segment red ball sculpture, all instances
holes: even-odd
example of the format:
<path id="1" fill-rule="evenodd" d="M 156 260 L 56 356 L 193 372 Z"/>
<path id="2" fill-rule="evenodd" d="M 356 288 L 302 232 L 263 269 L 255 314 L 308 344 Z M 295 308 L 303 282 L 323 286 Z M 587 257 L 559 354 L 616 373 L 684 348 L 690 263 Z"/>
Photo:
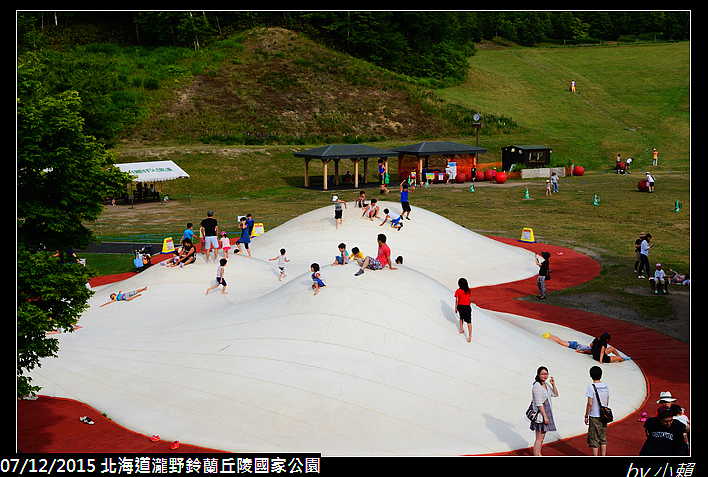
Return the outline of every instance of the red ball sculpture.
<path id="1" fill-rule="evenodd" d="M 485 178 L 485 173 L 482 171 L 476 171 L 476 180 L 479 181 L 483 181 Z"/>
<path id="2" fill-rule="evenodd" d="M 648 184 L 646 179 L 643 179 L 638 182 L 638 190 L 642 192 L 648 192 L 649 190 Z"/>
<path id="3" fill-rule="evenodd" d="M 573 170 L 573 175 L 576 176 L 582 176 L 584 173 L 585 172 L 583 167 L 581 166 L 575 166 Z"/>
<path id="4" fill-rule="evenodd" d="M 458 183 L 464 183 L 466 180 L 466 176 L 465 174 L 460 172 L 459 174 L 458 172 L 454 180 Z"/>
<path id="5" fill-rule="evenodd" d="M 492 181 L 494 175 L 494 171 L 490 169 L 489 169 L 484 172 L 484 180 L 488 181 Z"/>
<path id="6" fill-rule="evenodd" d="M 507 179 L 507 174 L 503 172 L 498 172 L 495 177 L 495 182 L 498 184 L 503 184 Z"/>

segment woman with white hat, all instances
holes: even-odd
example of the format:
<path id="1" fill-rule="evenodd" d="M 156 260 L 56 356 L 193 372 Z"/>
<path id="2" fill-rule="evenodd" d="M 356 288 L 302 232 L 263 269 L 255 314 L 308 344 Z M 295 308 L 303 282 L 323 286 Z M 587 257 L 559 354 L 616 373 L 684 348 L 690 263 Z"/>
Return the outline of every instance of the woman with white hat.
<path id="1" fill-rule="evenodd" d="M 663 392 L 661 392 L 660 395 L 659 399 L 657 402 L 657 404 L 665 405 L 670 406 L 674 401 L 675 403 L 676 399 L 672 397 L 671 392 L 667 391 Z"/>

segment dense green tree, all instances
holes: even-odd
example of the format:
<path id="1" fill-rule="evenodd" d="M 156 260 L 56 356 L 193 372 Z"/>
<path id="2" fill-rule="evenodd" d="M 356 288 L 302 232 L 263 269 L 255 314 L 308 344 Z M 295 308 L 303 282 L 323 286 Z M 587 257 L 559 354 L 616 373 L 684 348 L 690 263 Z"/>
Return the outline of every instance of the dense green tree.
<path id="1" fill-rule="evenodd" d="M 56 356 L 58 342 L 45 334 L 56 329 L 72 331 L 91 294 L 86 285 L 93 272 L 71 260 L 66 250 L 88 246 L 95 238 L 85 225 L 85 221 L 95 220 L 103 210 L 104 196 L 124 189 L 130 178 L 115 167 L 111 156 L 95 138 L 84 134 L 81 101 L 78 92 L 69 90 L 49 95 L 42 82 L 45 67 L 37 55 L 28 54 L 18 64 L 17 148 L 17 396 L 37 391 L 25 373 L 40 364 L 42 358 Z"/>

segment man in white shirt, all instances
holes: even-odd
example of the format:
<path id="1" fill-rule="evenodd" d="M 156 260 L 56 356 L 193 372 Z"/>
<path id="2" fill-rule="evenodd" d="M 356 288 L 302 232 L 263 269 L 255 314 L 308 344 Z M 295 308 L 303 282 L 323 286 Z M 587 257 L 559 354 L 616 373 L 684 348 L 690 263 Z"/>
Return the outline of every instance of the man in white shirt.
<path id="1" fill-rule="evenodd" d="M 588 427 L 587 442 L 592 451 L 593 456 L 599 455 L 606 456 L 607 440 L 606 434 L 607 424 L 600 419 L 600 404 L 604 406 L 609 406 L 609 390 L 607 385 L 601 381 L 602 375 L 602 369 L 598 366 L 592 366 L 589 372 L 593 382 L 587 389 L 586 395 L 587 399 L 585 414 L 585 423 Z M 599 404 L 597 398 L 599 396 Z"/>

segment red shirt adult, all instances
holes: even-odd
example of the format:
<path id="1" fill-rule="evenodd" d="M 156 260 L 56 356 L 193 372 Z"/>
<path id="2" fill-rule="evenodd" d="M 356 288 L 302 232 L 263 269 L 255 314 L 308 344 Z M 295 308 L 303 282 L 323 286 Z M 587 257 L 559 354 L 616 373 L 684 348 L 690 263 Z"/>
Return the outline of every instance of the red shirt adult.
<path id="1" fill-rule="evenodd" d="M 378 250 L 378 254 L 376 258 L 381 264 L 384 268 L 388 263 L 390 259 L 390 255 L 391 253 L 390 249 L 386 243 L 380 243 Z"/>

